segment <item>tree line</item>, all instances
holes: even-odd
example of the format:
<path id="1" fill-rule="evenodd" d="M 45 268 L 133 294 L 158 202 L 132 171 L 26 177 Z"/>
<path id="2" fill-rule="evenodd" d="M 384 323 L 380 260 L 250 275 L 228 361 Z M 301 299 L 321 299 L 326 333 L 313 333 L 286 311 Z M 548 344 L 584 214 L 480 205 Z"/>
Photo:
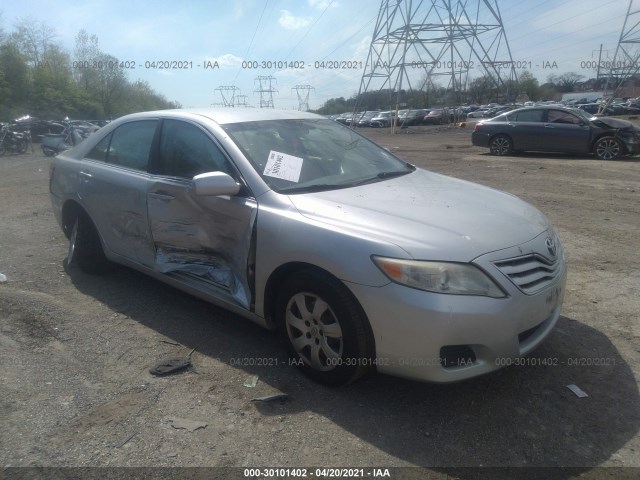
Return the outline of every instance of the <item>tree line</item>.
<path id="1" fill-rule="evenodd" d="M 549 76 L 546 83 L 542 84 L 528 71 L 523 71 L 516 80 L 506 80 L 500 88 L 496 87 L 499 83 L 489 75 L 480 76 L 470 80 L 463 90 L 455 91 L 425 78 L 421 84 L 425 86 L 419 90 L 402 90 L 398 92 L 388 89 L 370 91 L 354 94 L 349 98 L 342 97 L 329 99 L 315 112 L 326 115 L 336 114 L 355 110 L 386 110 L 398 108 L 428 108 L 436 106 L 454 106 L 464 104 L 484 104 L 492 102 L 511 103 L 518 101 L 533 101 L 553 99 L 562 93 L 573 92 L 585 77 L 572 72 Z"/>
<path id="2" fill-rule="evenodd" d="M 148 82 L 140 80 L 129 81 L 125 68 L 119 68 L 119 62 L 117 58 L 101 50 L 97 36 L 82 30 L 77 33 L 74 52 L 67 51 L 55 42 L 57 35 L 55 29 L 31 16 L 17 21 L 12 31 L 7 32 L 0 26 L 0 120 L 7 121 L 27 114 L 45 119 L 57 119 L 67 117 L 75 119 L 112 119 L 131 112 L 181 107 L 178 103 L 170 101 L 152 89 Z"/>

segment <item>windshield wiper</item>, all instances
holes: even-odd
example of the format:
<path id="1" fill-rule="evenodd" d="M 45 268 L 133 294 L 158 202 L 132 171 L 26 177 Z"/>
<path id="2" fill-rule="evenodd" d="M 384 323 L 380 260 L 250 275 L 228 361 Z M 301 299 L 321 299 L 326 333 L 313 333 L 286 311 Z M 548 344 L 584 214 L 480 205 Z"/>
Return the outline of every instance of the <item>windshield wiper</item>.
<path id="1" fill-rule="evenodd" d="M 278 193 L 286 194 L 295 193 L 306 193 L 337 189 L 347 188 L 353 186 L 352 184 L 314 184 L 312 185 L 303 186 L 295 187 L 287 187 L 277 190 Z"/>
<path id="2" fill-rule="evenodd" d="M 410 173 L 415 170 L 406 170 L 404 171 L 397 171 L 385 172 L 381 172 L 376 175 L 376 177 L 382 179 L 386 179 L 404 175 Z"/>
<path id="3" fill-rule="evenodd" d="M 351 186 L 362 185 L 375 182 L 380 180 L 384 180 L 405 175 L 411 173 L 416 170 L 414 166 L 413 168 L 406 170 L 400 171 L 396 171 L 380 172 L 373 177 L 367 178 L 357 182 L 352 183 Z"/>
<path id="4" fill-rule="evenodd" d="M 288 194 L 291 193 L 306 193 L 322 191 L 326 190 L 343 189 L 375 182 L 381 180 L 409 174 L 417 169 L 412 164 L 407 164 L 408 170 L 398 171 L 379 172 L 376 176 L 353 182 L 341 184 L 315 184 L 303 186 L 297 186 L 288 187 L 278 190 L 278 193 Z"/>

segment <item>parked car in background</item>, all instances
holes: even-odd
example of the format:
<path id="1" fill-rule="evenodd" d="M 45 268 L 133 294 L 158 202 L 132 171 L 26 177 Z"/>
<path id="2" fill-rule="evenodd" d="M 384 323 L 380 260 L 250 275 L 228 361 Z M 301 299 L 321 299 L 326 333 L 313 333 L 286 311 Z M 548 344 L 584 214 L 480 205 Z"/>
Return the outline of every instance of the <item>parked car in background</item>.
<path id="1" fill-rule="evenodd" d="M 410 126 L 421 125 L 425 116 L 429 113 L 429 110 L 423 109 L 412 109 L 404 112 L 404 114 L 399 116 L 398 121 L 398 125 L 402 127 L 406 127 Z"/>
<path id="2" fill-rule="evenodd" d="M 467 118 L 483 118 L 486 112 L 486 110 L 476 110 L 467 114 Z"/>
<path id="3" fill-rule="evenodd" d="M 490 108 L 486 110 L 484 114 L 484 118 L 492 118 L 500 114 L 514 109 L 515 107 L 511 106 L 499 105 Z"/>
<path id="4" fill-rule="evenodd" d="M 491 119 L 480 121 L 472 134 L 472 145 L 488 148 L 493 155 L 508 155 L 516 151 L 537 151 L 582 154 L 593 154 L 597 159 L 612 160 L 624 155 L 635 155 L 640 153 L 640 129 L 627 121 L 605 117 L 601 118 L 595 117 L 580 109 L 554 106 L 538 106 L 513 110 Z"/>
<path id="5" fill-rule="evenodd" d="M 371 119 L 370 124 L 371 127 L 375 127 L 379 128 L 384 127 L 390 127 L 392 123 L 394 115 L 394 111 L 383 111 L 385 112 L 380 112 L 375 116 Z"/>
<path id="6" fill-rule="evenodd" d="M 450 122 L 449 113 L 444 109 L 432 109 L 428 114 L 424 116 L 423 120 L 423 124 L 441 124 Z"/>
<path id="7" fill-rule="evenodd" d="M 69 240 L 67 263 L 90 273 L 103 272 L 111 262 L 120 263 L 280 332 L 296 365 L 312 378 L 326 384 L 345 384 L 373 371 L 422 380 L 442 382 L 458 381 L 494 371 L 531 352 L 551 333 L 559 318 L 567 281 L 563 247 L 553 227 L 539 210 L 510 194 L 416 168 L 354 131 L 321 116 L 303 112 L 248 109 L 169 110 L 134 114 L 117 119 L 75 147 L 57 156 L 50 171 L 50 193 L 55 216 Z"/>
<path id="8" fill-rule="evenodd" d="M 348 122 L 350 122 L 353 115 L 353 112 L 346 112 L 342 114 L 341 114 L 334 119 L 335 121 L 344 125 L 347 125 Z"/>
<path id="9" fill-rule="evenodd" d="M 379 114 L 379 111 L 365 111 L 362 115 L 358 120 L 357 125 L 359 127 L 370 127 L 370 124 L 371 120 Z"/>

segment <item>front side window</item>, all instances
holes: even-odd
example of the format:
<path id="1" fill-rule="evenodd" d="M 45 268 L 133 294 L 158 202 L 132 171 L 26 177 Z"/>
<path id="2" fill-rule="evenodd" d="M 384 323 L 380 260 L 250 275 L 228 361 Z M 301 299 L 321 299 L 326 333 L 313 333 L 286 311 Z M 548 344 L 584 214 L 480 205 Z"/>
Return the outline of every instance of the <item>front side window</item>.
<path id="1" fill-rule="evenodd" d="M 581 120 L 576 116 L 570 113 L 559 110 L 548 110 L 548 122 L 551 123 L 574 124 L 580 124 Z"/>
<path id="2" fill-rule="evenodd" d="M 202 130 L 194 125 L 183 121 L 175 120 L 164 120 L 160 140 L 160 148 L 159 159 L 156 174 L 179 177 L 192 179 L 196 174 L 218 171 L 233 175 L 233 170 L 229 162 L 222 152 Z"/>
<path id="3" fill-rule="evenodd" d="M 107 162 L 138 170 L 146 171 L 149 161 L 149 157 L 154 136 L 157 124 L 157 120 L 144 120 L 126 123 L 120 126 L 113 132 L 107 156 Z"/>
<path id="4" fill-rule="evenodd" d="M 251 163 L 268 186 L 279 193 L 297 193 L 342 188 L 379 181 L 395 176 L 411 173 L 416 169 L 354 131 L 335 122 L 323 119 L 305 119 L 303 120 L 275 120 L 237 123 L 222 125 L 225 130 Z"/>
<path id="5" fill-rule="evenodd" d="M 106 162 L 110 140 L 112 135 L 110 134 L 105 137 L 97 144 L 93 147 L 91 151 L 86 154 L 86 158 L 99 161 Z"/>

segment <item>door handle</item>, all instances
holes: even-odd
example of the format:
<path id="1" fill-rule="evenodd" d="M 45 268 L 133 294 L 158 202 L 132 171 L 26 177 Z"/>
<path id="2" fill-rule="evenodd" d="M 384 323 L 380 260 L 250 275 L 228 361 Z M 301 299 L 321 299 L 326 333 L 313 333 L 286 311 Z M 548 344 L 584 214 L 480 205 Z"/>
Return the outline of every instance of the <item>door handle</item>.
<path id="1" fill-rule="evenodd" d="M 89 183 L 92 179 L 92 174 L 88 172 L 84 171 L 80 171 L 79 174 L 79 179 L 81 183 Z"/>
<path id="2" fill-rule="evenodd" d="M 547 128 L 555 128 L 555 126 L 549 124 L 545 124 L 544 127 Z"/>
<path id="3" fill-rule="evenodd" d="M 163 201 L 170 201 L 174 199 L 175 197 L 169 194 L 152 192 L 153 193 L 148 193 L 149 197 L 157 199 Z"/>

